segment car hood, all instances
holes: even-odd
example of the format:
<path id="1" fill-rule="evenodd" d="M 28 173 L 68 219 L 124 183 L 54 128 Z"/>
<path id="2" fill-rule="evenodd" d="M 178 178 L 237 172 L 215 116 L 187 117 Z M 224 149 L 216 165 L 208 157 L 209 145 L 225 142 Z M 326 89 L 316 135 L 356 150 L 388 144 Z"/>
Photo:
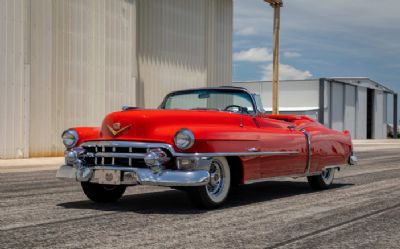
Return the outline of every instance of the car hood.
<path id="1" fill-rule="evenodd" d="M 216 129 L 231 125 L 235 127 L 239 127 L 241 120 L 241 115 L 233 113 L 216 111 L 182 110 L 130 110 L 128 111 L 115 112 L 106 116 L 102 123 L 101 132 L 101 138 L 109 140 L 130 140 L 134 139 L 140 141 L 172 142 L 174 136 L 177 131 L 183 128 L 187 128 L 196 131 L 200 126 L 203 130 L 212 127 Z M 203 134 L 196 134 L 200 136 Z"/>

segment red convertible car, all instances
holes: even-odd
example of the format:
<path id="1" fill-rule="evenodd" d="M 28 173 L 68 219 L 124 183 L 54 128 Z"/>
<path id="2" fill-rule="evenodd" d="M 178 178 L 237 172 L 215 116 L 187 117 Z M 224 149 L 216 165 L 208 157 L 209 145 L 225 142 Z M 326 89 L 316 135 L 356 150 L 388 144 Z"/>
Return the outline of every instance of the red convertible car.
<path id="1" fill-rule="evenodd" d="M 56 177 L 80 182 L 84 193 L 94 202 L 108 202 L 117 201 L 123 194 L 127 186 L 142 185 L 152 185 L 170 187 L 186 191 L 193 202 L 201 207 L 212 208 L 219 206 L 225 201 L 232 186 L 259 182 L 278 177 L 306 177 L 312 189 L 326 189 L 332 184 L 335 171 L 347 166 L 356 164 L 357 159 L 353 153 L 352 141 L 348 131 L 341 132 L 330 129 L 305 116 L 285 115 L 270 115 L 265 113 L 259 97 L 243 88 L 231 87 L 216 87 L 176 91 L 167 95 L 158 109 L 146 110 L 125 106 L 122 111 L 112 113 L 105 117 L 101 127 L 88 127 L 72 128 L 64 132 L 62 137 L 65 148 L 65 165 L 61 166 Z"/>

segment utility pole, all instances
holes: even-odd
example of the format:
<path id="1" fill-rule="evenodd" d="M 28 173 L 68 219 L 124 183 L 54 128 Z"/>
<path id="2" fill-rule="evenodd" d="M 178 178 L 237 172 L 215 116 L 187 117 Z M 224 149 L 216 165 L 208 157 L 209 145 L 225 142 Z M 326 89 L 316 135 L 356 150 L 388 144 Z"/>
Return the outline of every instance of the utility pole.
<path id="1" fill-rule="evenodd" d="M 268 3 L 269 3 L 274 10 L 274 15 L 273 38 L 273 74 L 272 85 L 273 83 L 272 90 L 272 102 L 273 106 L 272 110 L 272 114 L 279 114 L 279 69 L 280 61 L 279 63 L 280 47 L 280 10 L 283 5 L 282 0 L 263 0 Z"/>
<path id="2" fill-rule="evenodd" d="M 393 99 L 394 106 L 393 111 L 393 135 L 394 139 L 397 139 L 398 137 L 398 95 L 399 94 L 395 93 Z"/>

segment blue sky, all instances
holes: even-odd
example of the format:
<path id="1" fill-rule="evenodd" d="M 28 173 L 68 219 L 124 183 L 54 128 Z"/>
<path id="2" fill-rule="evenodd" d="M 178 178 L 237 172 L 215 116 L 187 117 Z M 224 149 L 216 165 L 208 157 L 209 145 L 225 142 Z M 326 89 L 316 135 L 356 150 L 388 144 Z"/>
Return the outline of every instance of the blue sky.
<path id="1" fill-rule="evenodd" d="M 284 0 L 284 5 L 281 16 L 281 79 L 298 79 L 328 77 L 343 77 L 347 76 L 368 77 L 379 82 L 400 93 L 400 0 L 336 0 L 332 1 L 302 0 Z M 259 80 L 264 79 L 269 80 L 271 76 L 272 48 L 272 31 L 273 9 L 261 0 L 234 0 L 235 5 L 234 16 L 234 81 L 240 81 Z"/>

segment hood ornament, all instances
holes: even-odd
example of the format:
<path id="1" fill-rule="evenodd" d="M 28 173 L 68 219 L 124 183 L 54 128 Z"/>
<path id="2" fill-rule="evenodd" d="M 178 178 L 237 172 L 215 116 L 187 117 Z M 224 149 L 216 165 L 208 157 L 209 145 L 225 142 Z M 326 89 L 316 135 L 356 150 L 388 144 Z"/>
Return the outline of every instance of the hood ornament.
<path id="1" fill-rule="evenodd" d="M 110 132 L 113 136 L 116 136 L 129 129 L 132 125 L 128 125 L 122 128 L 121 129 L 121 124 L 119 123 L 115 123 L 111 125 L 113 126 L 107 125 L 107 127 Z"/>

